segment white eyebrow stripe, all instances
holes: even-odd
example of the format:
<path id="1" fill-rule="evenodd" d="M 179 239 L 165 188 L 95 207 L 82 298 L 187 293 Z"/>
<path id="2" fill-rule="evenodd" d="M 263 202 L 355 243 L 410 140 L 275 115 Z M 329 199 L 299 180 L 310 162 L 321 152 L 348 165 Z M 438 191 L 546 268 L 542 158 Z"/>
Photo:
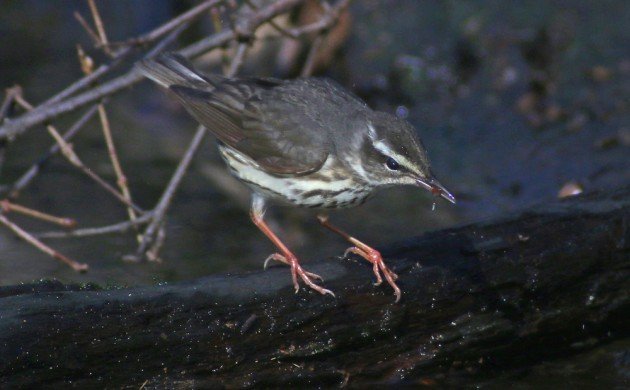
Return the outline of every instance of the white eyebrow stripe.
<path id="1" fill-rule="evenodd" d="M 373 126 L 369 121 L 368 123 L 368 135 L 372 142 L 375 142 L 377 137 L 376 131 Z"/>
<path id="2" fill-rule="evenodd" d="M 412 172 L 416 172 L 417 170 L 413 164 L 404 156 L 394 152 L 387 144 L 380 140 L 375 140 L 373 143 L 374 148 L 383 154 L 390 157 L 394 158 L 398 163 L 406 168 Z"/>

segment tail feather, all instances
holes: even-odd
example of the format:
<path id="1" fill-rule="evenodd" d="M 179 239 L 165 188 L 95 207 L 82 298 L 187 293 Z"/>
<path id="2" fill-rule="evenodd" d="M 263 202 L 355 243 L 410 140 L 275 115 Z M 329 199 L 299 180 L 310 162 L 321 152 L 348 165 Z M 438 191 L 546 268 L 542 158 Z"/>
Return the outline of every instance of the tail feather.
<path id="1" fill-rule="evenodd" d="M 213 87 L 223 77 L 214 75 L 212 76 L 203 76 L 196 72 L 185 58 L 180 55 L 172 53 L 163 53 L 158 55 L 155 59 L 146 59 L 139 62 L 136 66 L 139 71 L 146 77 L 166 88 L 176 85 L 189 87 L 206 89 Z"/>

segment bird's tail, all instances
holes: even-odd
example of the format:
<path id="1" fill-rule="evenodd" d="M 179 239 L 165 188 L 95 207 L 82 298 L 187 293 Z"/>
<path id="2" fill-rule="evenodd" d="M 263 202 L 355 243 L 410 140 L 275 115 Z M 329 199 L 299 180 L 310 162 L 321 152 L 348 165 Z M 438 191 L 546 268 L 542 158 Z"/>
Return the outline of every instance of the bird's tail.
<path id="1" fill-rule="evenodd" d="M 181 55 L 172 53 L 162 53 L 153 59 L 144 59 L 136 64 L 136 68 L 146 77 L 166 88 L 173 86 L 182 86 L 206 89 L 213 87 L 224 77 L 216 75 L 202 75 L 193 69 L 192 65 Z"/>

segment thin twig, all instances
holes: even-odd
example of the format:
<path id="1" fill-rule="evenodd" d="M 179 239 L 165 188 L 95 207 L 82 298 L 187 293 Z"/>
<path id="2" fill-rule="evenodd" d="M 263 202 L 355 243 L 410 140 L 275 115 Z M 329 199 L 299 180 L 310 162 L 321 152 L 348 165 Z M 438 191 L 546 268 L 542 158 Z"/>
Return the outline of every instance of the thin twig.
<path id="1" fill-rule="evenodd" d="M 88 270 L 88 265 L 84 263 L 80 263 L 73 260 L 51 248 L 20 227 L 16 224 L 12 222 L 2 214 L 0 214 L 0 222 L 13 231 L 16 235 L 32 245 L 41 251 L 71 267 L 78 272 L 84 272 Z"/>
<path id="2" fill-rule="evenodd" d="M 183 24 L 172 31 L 165 37 L 160 41 L 149 51 L 147 53 L 144 58 L 150 58 L 154 57 L 161 52 L 176 39 L 179 35 L 187 26 L 187 24 Z"/>
<path id="3" fill-rule="evenodd" d="M 207 132 L 203 126 L 200 125 L 177 169 L 157 205 L 154 210 L 154 217 L 144 233 L 143 240 L 136 252 L 135 259 L 139 259 L 146 258 L 153 261 L 159 260 L 158 253 L 165 237 L 163 229 L 164 219 L 167 210 L 170 205 L 173 196 L 188 168 L 203 138 Z M 231 64 L 230 69 L 226 76 L 231 77 L 235 75 L 239 70 L 243 63 L 243 59 L 246 53 L 247 44 L 240 43 Z M 127 257 L 127 259 L 133 259 L 133 257 Z"/>
<path id="4" fill-rule="evenodd" d="M 152 56 L 168 44 L 195 18 L 224 1 L 220 0 L 208 0 L 152 31 L 139 37 L 128 40 L 127 47 L 112 54 L 111 48 L 122 43 L 109 43 L 104 26 L 94 0 L 88 0 L 98 34 L 94 32 L 79 14 L 77 18 L 95 39 L 96 45 L 115 58 L 109 63 L 93 71 L 92 62 L 84 62 L 90 58 L 84 55 L 82 63 L 87 75 L 34 109 L 18 94 L 14 100 L 31 111 L 13 120 L 7 120 L 0 128 L 0 141 L 12 138 L 34 125 L 42 123 L 86 104 L 100 100 L 141 80 L 142 76 L 133 68 L 126 73 L 90 90 L 74 95 L 107 74 L 132 52 L 132 47 L 149 43 L 168 33 L 146 56 Z M 165 238 L 164 223 L 166 213 L 179 186 L 206 132 L 204 128 L 200 126 L 153 211 L 136 218 L 133 211 L 143 212 L 132 203 L 128 188 L 124 185 L 125 179 L 115 152 L 111 131 L 102 100 L 99 106 L 91 109 L 90 117 L 98 110 L 112 162 L 122 194 L 115 189 L 84 165 L 68 143 L 51 124 L 46 127 L 56 141 L 56 151 L 61 150 L 69 161 L 130 208 L 131 221 L 99 228 L 82 229 L 71 232 L 48 232 L 42 236 L 75 237 L 122 231 L 148 223 L 136 254 L 137 259 L 158 260 L 158 252 Z M 180 54 L 190 58 L 225 45 L 235 39 L 240 40 L 227 72 L 228 77 L 236 74 L 242 65 L 247 51 L 247 43 L 241 40 L 253 37 L 257 28 L 264 23 L 274 23 L 273 18 L 294 8 L 307 0 L 278 0 L 237 20 L 233 28 L 220 31 L 181 50 Z M 295 37 L 314 32 L 324 32 L 336 22 L 342 9 L 346 8 L 350 0 L 341 0 L 333 7 L 327 8 L 319 21 L 289 31 Z M 313 44 L 302 72 L 306 75 L 312 71 L 314 57 L 324 38 L 319 35 Z M 49 248 L 53 256 L 69 264 L 70 260 Z M 7 223 L 13 224 L 1 215 Z"/>
<path id="5" fill-rule="evenodd" d="M 165 241 L 166 235 L 165 226 L 165 222 L 163 219 L 156 232 L 155 237 L 151 246 L 146 252 L 146 258 L 150 261 L 159 262 L 163 262 L 159 256 L 159 252 L 163 245 Z"/>
<path id="6" fill-rule="evenodd" d="M 283 27 L 278 24 L 275 20 L 272 19 L 268 21 L 269 25 L 282 35 L 290 39 L 296 39 L 299 37 L 294 35 L 293 35 L 289 32 Z M 254 10 L 256 10 L 260 8 L 250 0 L 244 0 L 244 3 Z"/>
<path id="7" fill-rule="evenodd" d="M 95 0 L 87 0 L 92 16 L 95 25 L 98 33 L 99 42 L 102 47 L 104 52 L 111 57 L 113 54 L 110 49 L 108 45 L 108 41 L 104 26 L 100 14 L 96 5 Z"/>
<path id="8" fill-rule="evenodd" d="M 181 160 L 175 172 L 169 182 L 159 201 L 154 209 L 153 217 L 150 223 L 144 232 L 143 239 L 136 252 L 136 260 L 143 259 L 148 249 L 152 246 L 156 239 L 156 234 L 161 226 L 167 210 L 179 185 L 203 139 L 207 132 L 203 126 L 199 126 L 185 154 Z"/>
<path id="9" fill-rule="evenodd" d="M 6 153 L 8 141 L 4 140 L 6 141 L 0 141 L 0 177 L 2 173 L 2 169 L 4 165 Z M 2 192 L 5 190 L 5 186 L 0 186 L 0 192 Z"/>
<path id="10" fill-rule="evenodd" d="M 210 11 L 211 19 L 214 29 L 215 32 L 221 31 L 223 28 L 223 24 L 221 18 L 220 11 L 218 7 L 212 7 Z"/>
<path id="11" fill-rule="evenodd" d="M 62 101 L 78 91 L 82 90 L 86 87 L 92 85 L 97 80 L 116 68 L 116 66 L 120 64 L 124 58 L 133 52 L 131 48 L 114 59 L 107 65 L 102 65 L 91 73 L 91 74 L 80 79 L 46 101 L 39 106 L 38 109 L 42 109 L 39 107 L 51 106 Z"/>
<path id="12" fill-rule="evenodd" d="M 85 165 L 74 151 L 71 145 L 65 141 L 54 126 L 48 124 L 47 130 L 60 146 L 60 149 L 62 153 L 71 164 L 78 168 L 84 173 L 125 205 L 131 207 L 138 212 L 142 212 L 141 208 L 129 201 L 120 193 L 108 183 Z M 29 103 L 20 95 L 15 97 L 17 103 L 29 111 L 34 107 Z"/>
<path id="13" fill-rule="evenodd" d="M 238 73 L 238 71 L 243 65 L 248 45 L 247 43 L 239 43 L 236 49 L 236 52 L 231 62 L 230 67 L 227 73 L 229 77 L 233 76 Z"/>
<path id="14" fill-rule="evenodd" d="M 16 198 L 22 190 L 35 178 L 40 171 L 42 167 L 49 159 L 60 151 L 60 147 L 59 143 L 54 143 L 49 150 L 46 155 L 38 159 L 36 163 L 31 166 L 9 189 L 9 198 Z M 71 140 L 93 116 L 97 111 L 97 106 L 95 105 L 89 109 L 64 133 L 62 137 L 66 142 Z"/>
<path id="15" fill-rule="evenodd" d="M 110 123 L 105 109 L 104 104 L 99 104 L 98 107 L 99 115 L 103 132 L 107 147 L 109 156 L 117 179 L 117 183 L 122 195 L 127 200 L 128 204 L 132 204 L 131 192 L 127 184 L 127 179 L 124 173 L 117 154 L 116 149 L 111 131 Z M 129 217 L 132 221 L 138 217 L 132 207 L 127 206 L 127 210 Z"/>
<path id="16" fill-rule="evenodd" d="M 245 37 L 252 36 L 256 29 L 262 24 L 274 18 L 279 15 L 292 9 L 305 2 L 304 0 L 279 0 L 270 4 L 263 8 L 261 8 L 247 17 L 237 20 L 234 29 L 236 37 Z"/>
<path id="17" fill-rule="evenodd" d="M 341 15 L 350 4 L 352 0 L 340 0 L 333 6 L 328 5 L 326 2 L 321 2 L 324 7 L 324 12 L 321 18 L 315 22 L 295 28 L 285 30 L 290 36 L 299 37 L 307 34 L 326 31 L 336 24 Z"/>
<path id="18" fill-rule="evenodd" d="M 74 151 L 71 145 L 67 143 L 53 126 L 49 125 L 47 129 L 51 135 L 57 142 L 60 146 L 62 153 L 70 163 L 76 167 L 121 202 L 125 205 L 141 213 L 142 209 L 128 200 L 119 192 L 107 182 L 86 166 Z"/>
<path id="19" fill-rule="evenodd" d="M 116 53 L 116 57 L 108 65 L 102 65 L 91 74 L 82 78 L 44 102 L 42 106 L 59 102 L 91 84 L 111 71 L 127 57 L 134 52 L 131 44 L 130 46 Z M 192 9 L 149 32 L 135 39 L 140 44 L 148 44 L 156 40 L 178 28 L 185 27 L 207 9 L 223 1 L 219 0 L 209 0 Z M 171 42 L 175 37 L 166 37 L 165 41 Z M 98 42 L 98 37 L 94 32 L 95 42 Z M 158 45 L 163 44 L 161 41 Z"/>
<path id="20" fill-rule="evenodd" d="M 106 109 L 104 103 L 100 103 L 98 106 L 98 110 L 101 126 L 106 143 L 109 157 L 117 179 L 117 184 L 123 196 L 129 204 L 132 204 L 131 193 L 127 184 L 127 179 L 122 169 L 118 156 L 114 142 L 110 124 Z M 79 60 L 81 64 L 81 67 L 86 75 L 90 74 L 93 67 L 93 62 L 91 58 L 84 53 L 79 46 L 78 49 Z M 128 206 L 127 210 L 130 220 L 135 220 L 137 216 L 133 208 Z M 94 0 L 89 0 L 92 5 Z M 140 240 L 140 236 L 138 236 L 138 240 Z M 97 12 L 95 18 L 97 18 Z"/>
<path id="21" fill-rule="evenodd" d="M 6 89 L 5 98 L 0 106 L 0 124 L 7 115 L 14 102 L 15 97 L 22 94 L 22 88 L 17 85 Z"/>
<path id="22" fill-rule="evenodd" d="M 75 18 L 84 29 L 93 41 L 96 46 L 100 41 L 99 37 L 95 31 L 91 28 L 89 24 L 77 10 L 73 14 Z"/>
<path id="23" fill-rule="evenodd" d="M 13 212 L 24 215 L 47 222 L 59 225 L 60 226 L 70 228 L 76 226 L 77 221 L 71 218 L 61 217 L 55 216 L 45 213 L 10 202 L 8 199 L 4 199 L 0 201 L 0 208 L 4 213 Z"/>
<path id="24" fill-rule="evenodd" d="M 302 77 L 310 76 L 313 72 L 316 64 L 317 55 L 322 46 L 325 42 L 326 36 L 331 29 L 338 21 L 342 13 L 349 5 L 351 0 L 340 0 L 334 7 L 324 0 L 320 2 L 323 8 L 324 13 L 320 19 L 316 22 L 302 27 L 292 32 L 295 34 L 307 34 L 314 30 L 319 33 L 312 42 L 306 59 L 301 72 Z"/>
<path id="25" fill-rule="evenodd" d="M 153 212 L 147 212 L 136 219 L 132 221 L 127 221 L 106 226 L 79 229 L 68 231 L 55 231 L 40 233 L 36 235 L 39 238 L 54 239 L 83 237 L 94 236 L 126 232 L 145 224 L 153 218 Z"/>
<path id="26" fill-rule="evenodd" d="M 195 19 L 207 10 L 212 8 L 222 3 L 225 0 L 206 0 L 175 18 L 153 30 L 152 31 L 137 38 L 131 39 L 128 43 L 136 45 L 149 43 L 157 39 L 182 25 Z"/>
<path id="27" fill-rule="evenodd" d="M 96 101 L 104 97 L 115 93 L 143 79 L 142 75 L 133 68 L 128 73 L 115 78 L 100 86 L 67 99 L 56 102 L 52 104 L 41 105 L 31 112 L 27 113 L 0 126 L 0 140 L 17 136 L 33 126 L 50 120 L 60 115 L 76 109 L 82 106 Z M 291 9 L 307 0 L 278 0 L 254 13 L 244 20 L 237 22 L 238 34 L 232 30 L 224 30 L 209 37 L 196 42 L 178 52 L 188 58 L 195 57 L 212 49 L 222 46 L 241 34 L 252 33 L 257 27 L 276 16 Z"/>
<path id="28" fill-rule="evenodd" d="M 307 57 L 301 71 L 300 76 L 303 77 L 310 76 L 313 72 L 317 55 L 324 41 L 324 36 L 320 34 L 314 40 L 311 44 Z"/>
<path id="29" fill-rule="evenodd" d="M 6 94 L 5 98 L 0 106 L 0 124 L 8 114 L 10 110 L 13 106 L 14 102 L 16 96 L 22 93 L 21 87 L 16 85 L 16 86 L 6 89 Z M 0 142 L 0 173 L 3 167 L 6 153 L 6 148 L 9 141 L 5 140 Z"/>

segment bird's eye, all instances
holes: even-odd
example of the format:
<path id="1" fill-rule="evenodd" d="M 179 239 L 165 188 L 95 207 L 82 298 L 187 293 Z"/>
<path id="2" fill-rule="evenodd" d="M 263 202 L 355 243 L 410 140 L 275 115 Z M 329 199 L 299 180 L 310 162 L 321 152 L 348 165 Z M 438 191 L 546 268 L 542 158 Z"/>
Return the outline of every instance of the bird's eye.
<path id="1" fill-rule="evenodd" d="M 388 169 L 393 170 L 399 170 L 400 166 L 398 162 L 393 158 L 392 157 L 388 157 L 386 161 L 386 165 Z"/>

